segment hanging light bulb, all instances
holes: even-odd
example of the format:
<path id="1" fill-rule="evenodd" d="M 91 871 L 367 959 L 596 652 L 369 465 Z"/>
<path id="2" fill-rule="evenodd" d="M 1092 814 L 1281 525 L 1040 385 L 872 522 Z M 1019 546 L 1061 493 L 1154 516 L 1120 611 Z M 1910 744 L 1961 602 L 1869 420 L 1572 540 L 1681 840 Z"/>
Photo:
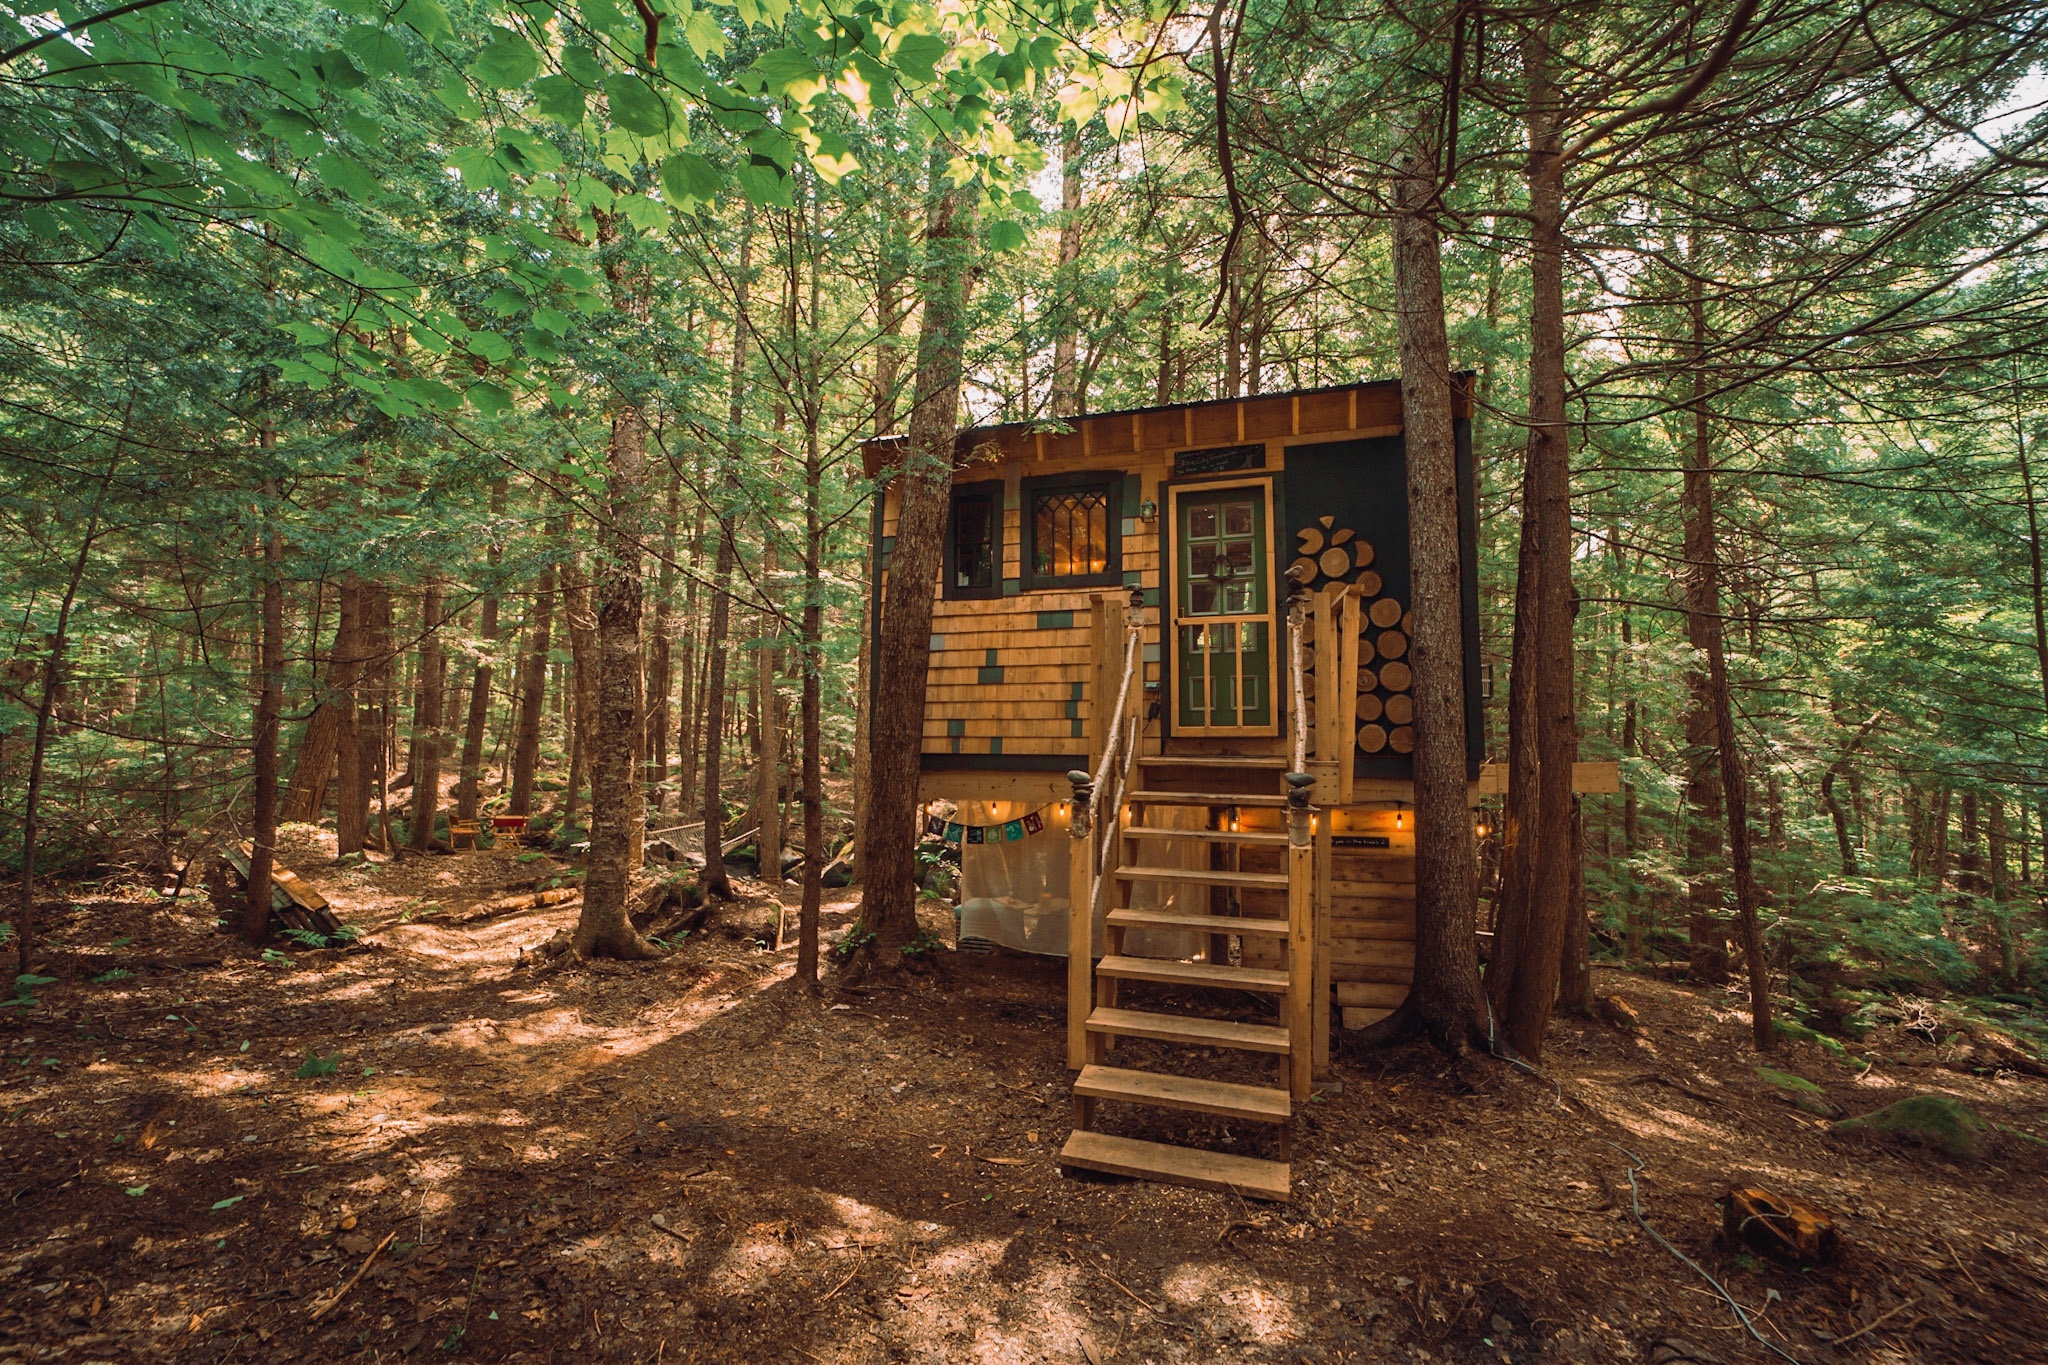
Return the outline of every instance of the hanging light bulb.
<path id="1" fill-rule="evenodd" d="M 1402 809 L 1397 802 L 1396 819 L 1396 828 L 1398 832 L 1404 828 L 1404 815 Z"/>

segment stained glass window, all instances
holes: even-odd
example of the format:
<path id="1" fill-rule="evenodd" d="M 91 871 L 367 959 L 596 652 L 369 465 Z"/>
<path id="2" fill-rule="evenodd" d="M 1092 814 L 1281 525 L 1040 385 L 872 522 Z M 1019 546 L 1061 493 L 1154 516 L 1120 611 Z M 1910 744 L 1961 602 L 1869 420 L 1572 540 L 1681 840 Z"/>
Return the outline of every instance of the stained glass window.
<path id="1" fill-rule="evenodd" d="M 1084 483 L 1068 481 L 1055 485 L 1030 488 L 1027 497 L 1030 537 L 1030 575 L 1034 586 L 1060 582 L 1112 582 L 1119 571 L 1114 481 L 1097 480 Z"/>

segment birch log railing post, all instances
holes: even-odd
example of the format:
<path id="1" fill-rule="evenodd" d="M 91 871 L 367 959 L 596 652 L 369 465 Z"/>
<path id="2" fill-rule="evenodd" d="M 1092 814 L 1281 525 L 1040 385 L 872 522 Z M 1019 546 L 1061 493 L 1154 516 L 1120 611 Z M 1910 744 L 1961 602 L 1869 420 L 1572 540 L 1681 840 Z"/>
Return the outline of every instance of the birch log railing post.
<path id="1" fill-rule="evenodd" d="M 1313 887 L 1314 850 L 1311 843 L 1311 789 L 1315 780 L 1308 772 L 1287 773 L 1288 894 L 1289 944 L 1287 1018 L 1290 1048 L 1289 1063 L 1290 1091 L 1297 1102 L 1308 1098 L 1312 1084 L 1313 982 L 1314 942 Z"/>
<path id="2" fill-rule="evenodd" d="M 1092 960 L 1094 885 L 1094 857 L 1090 815 L 1092 785 L 1089 773 L 1076 770 L 1066 773 L 1071 784 L 1069 917 L 1068 932 L 1068 1007 L 1067 1052 L 1069 1068 L 1077 1070 L 1086 1064 L 1087 1036 L 1086 1021 L 1093 1002 Z"/>
<path id="3" fill-rule="evenodd" d="M 1308 593 L 1298 586 L 1289 601 L 1287 666 L 1292 706 L 1291 770 L 1286 774 L 1287 792 L 1288 959 L 1289 985 L 1286 1014 L 1290 1046 L 1288 1071 L 1290 1092 L 1295 1100 L 1305 1100 L 1310 1093 L 1314 1060 L 1312 1043 L 1314 962 L 1313 891 L 1314 851 L 1311 842 L 1310 792 L 1316 778 L 1308 771 L 1308 743 L 1302 629 L 1310 605 Z M 1327 607 L 1317 623 L 1327 639 Z"/>

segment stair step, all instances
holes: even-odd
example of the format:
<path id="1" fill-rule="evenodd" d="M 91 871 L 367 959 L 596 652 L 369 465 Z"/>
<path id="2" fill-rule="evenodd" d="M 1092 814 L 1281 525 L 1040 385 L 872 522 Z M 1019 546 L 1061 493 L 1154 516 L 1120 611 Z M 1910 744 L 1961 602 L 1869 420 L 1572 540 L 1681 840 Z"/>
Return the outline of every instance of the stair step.
<path id="1" fill-rule="evenodd" d="M 1287 1029 L 1274 1025 L 1242 1023 L 1201 1017 L 1164 1014 L 1111 1007 L 1094 1007 L 1085 1024 L 1090 1032 L 1202 1046 L 1214 1046 L 1286 1056 L 1291 1051 Z"/>
<path id="2" fill-rule="evenodd" d="M 1098 974 L 1115 978 L 1171 984 L 1247 990 L 1284 994 L 1290 989 L 1287 971 L 1113 955 L 1101 958 L 1095 967 Z"/>
<path id="3" fill-rule="evenodd" d="M 1092 1132 L 1076 1131 L 1069 1136 L 1058 1158 L 1062 1166 L 1236 1193 L 1249 1197 L 1285 1202 L 1289 1198 L 1290 1177 L 1289 1164 Z"/>
<path id="4" fill-rule="evenodd" d="M 1146 826 L 1129 826 L 1121 830 L 1121 837 L 1192 840 L 1249 845 L 1285 846 L 1288 842 L 1287 833 L 1271 831 L 1236 831 L 1180 829 Z"/>
<path id="5" fill-rule="evenodd" d="M 1265 873 L 1132 865 L 1114 868 L 1111 875 L 1120 880 L 1162 883 L 1185 882 L 1203 885 L 1286 890 L 1290 882 L 1286 873 Z"/>
<path id="6" fill-rule="evenodd" d="M 1284 757 L 1221 755 L 1142 755 L 1137 760 L 1140 767 L 1235 769 L 1272 771 L 1277 773 L 1286 771 L 1290 760 Z"/>
<path id="7" fill-rule="evenodd" d="M 1084 1065 L 1072 1088 L 1077 1096 L 1191 1111 L 1258 1122 L 1283 1123 L 1291 1118 L 1291 1099 L 1286 1089 L 1217 1081 L 1103 1065 Z"/>
<path id="8" fill-rule="evenodd" d="M 1170 929 L 1190 932 L 1286 938 L 1290 931 L 1288 921 L 1281 919 L 1221 916 L 1151 909 L 1120 908 L 1111 910 L 1106 917 L 1106 923 L 1113 927 Z"/>
<path id="9" fill-rule="evenodd" d="M 1125 801 L 1135 804 L 1255 808 L 1284 808 L 1287 804 L 1287 796 L 1275 794 L 1264 795 L 1140 790 L 1128 793 Z"/>

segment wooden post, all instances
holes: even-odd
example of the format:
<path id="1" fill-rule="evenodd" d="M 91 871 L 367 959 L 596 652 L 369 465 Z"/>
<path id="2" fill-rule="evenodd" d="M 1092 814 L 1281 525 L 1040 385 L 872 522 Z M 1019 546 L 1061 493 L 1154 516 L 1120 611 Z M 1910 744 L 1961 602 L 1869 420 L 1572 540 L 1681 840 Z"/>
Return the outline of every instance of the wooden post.
<path id="1" fill-rule="evenodd" d="M 1354 794 L 1355 740 L 1357 725 L 1361 596 L 1356 584 L 1345 586 L 1342 591 L 1339 621 L 1339 666 L 1336 684 L 1338 696 L 1334 738 L 1336 743 L 1331 755 L 1338 763 L 1339 804 L 1350 804 Z"/>
<path id="2" fill-rule="evenodd" d="M 1087 728 L 1090 772 L 1098 768 L 1117 721 L 1112 712 L 1115 705 L 1121 657 L 1119 625 L 1122 611 L 1111 612 L 1112 597 L 1107 593 L 1092 594 L 1089 614 L 1091 667 L 1086 686 L 1089 696 L 1089 719 Z"/>
<path id="3" fill-rule="evenodd" d="M 1312 600 L 1314 626 L 1315 688 L 1315 726 L 1313 741 L 1315 758 L 1326 766 L 1341 757 L 1348 757 L 1349 739 L 1344 741 L 1344 752 L 1340 754 L 1338 736 L 1340 717 L 1338 652 L 1332 587 L 1326 586 L 1315 593 Z M 1335 804 L 1338 794 L 1334 788 L 1317 790 L 1316 795 L 1325 804 Z"/>
<path id="4" fill-rule="evenodd" d="M 1070 853 L 1067 1052 L 1069 1068 L 1078 1069 L 1085 1064 L 1087 1049 L 1086 1019 L 1093 1003 L 1092 970 L 1094 875 L 1093 841 L 1090 834 L 1091 775 L 1072 770 L 1066 775 L 1072 786 Z"/>
<path id="5" fill-rule="evenodd" d="M 1332 996 L 1331 971 L 1331 941 L 1334 810 L 1324 809 L 1314 832 L 1314 916 L 1312 985 L 1313 1075 L 1326 1076 L 1329 1070 Z M 1339 762 L 1344 782 L 1349 782 L 1351 763 L 1347 756 Z"/>
<path id="6" fill-rule="evenodd" d="M 1312 1019 L 1314 962 L 1313 889 L 1314 851 L 1311 841 L 1310 791 L 1315 779 L 1306 773 L 1288 773 L 1288 827 L 1289 985 L 1286 1014 L 1290 1045 L 1289 1087 L 1295 1101 L 1305 1100 L 1311 1091 L 1313 1062 Z"/>

